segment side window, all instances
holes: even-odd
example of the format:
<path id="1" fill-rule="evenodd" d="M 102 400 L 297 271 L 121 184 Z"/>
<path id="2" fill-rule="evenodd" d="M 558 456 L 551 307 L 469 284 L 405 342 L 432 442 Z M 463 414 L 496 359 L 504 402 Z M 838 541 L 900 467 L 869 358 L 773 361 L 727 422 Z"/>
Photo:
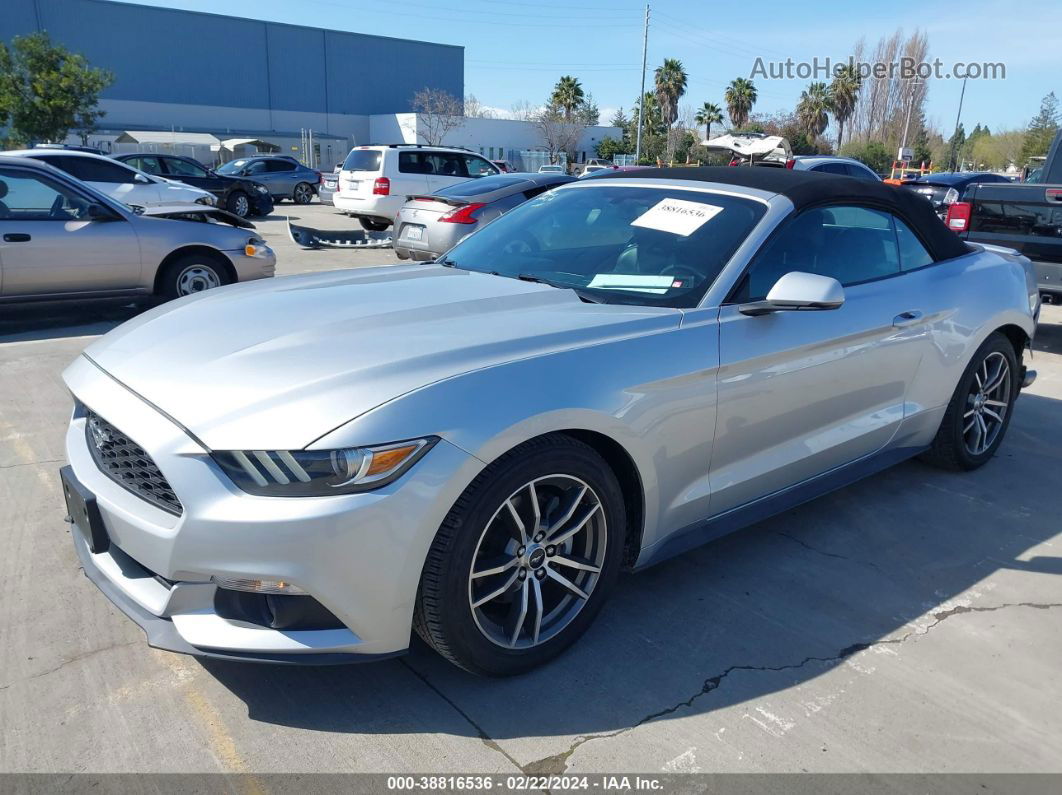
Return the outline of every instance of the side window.
<path id="1" fill-rule="evenodd" d="M 425 159 L 430 165 L 430 169 L 427 173 L 443 176 L 454 177 L 466 177 L 470 176 L 467 169 L 464 157 L 460 153 L 440 152 L 425 154 Z"/>
<path id="2" fill-rule="evenodd" d="M 266 171 L 271 173 L 274 172 L 288 172 L 296 170 L 296 164 L 290 161 L 281 159 L 274 160 L 262 161 L 266 163 Z"/>
<path id="3" fill-rule="evenodd" d="M 67 221 L 85 218 L 90 201 L 70 189 L 43 176 L 12 169 L 0 169 L 0 220 L 33 221 L 45 221 L 50 220 Z"/>
<path id="4" fill-rule="evenodd" d="M 178 158 L 165 158 L 165 163 L 170 174 L 176 176 L 199 177 L 208 177 L 206 170 L 197 165 Z M 144 158 L 147 160 L 152 160 L 155 158 Z M 147 173 L 157 173 L 152 170 Z"/>
<path id="5" fill-rule="evenodd" d="M 906 271 L 914 270 L 932 264 L 934 260 L 918 238 L 904 222 L 898 218 L 894 218 L 901 270 Z"/>
<path id="6" fill-rule="evenodd" d="M 256 175 L 265 173 L 267 169 L 266 161 L 252 161 L 244 170 L 247 175 Z"/>
<path id="7" fill-rule="evenodd" d="M 435 173 L 432 165 L 421 152 L 401 151 L 399 154 L 399 173 L 426 174 Z"/>
<path id="8" fill-rule="evenodd" d="M 873 181 L 878 181 L 877 176 L 866 167 L 850 163 L 844 165 L 849 175 L 858 178 Z"/>
<path id="9" fill-rule="evenodd" d="M 130 184 L 135 182 L 135 172 L 123 165 L 105 160 L 87 157 L 71 157 L 62 159 L 68 161 L 59 166 L 79 179 L 89 182 L 116 184 Z"/>
<path id="10" fill-rule="evenodd" d="M 132 159 L 126 162 L 131 166 L 152 175 L 163 175 L 165 172 L 162 164 L 159 158 L 155 157 L 145 157 L 147 156 Z"/>
<path id="11" fill-rule="evenodd" d="M 893 275 L 899 272 L 899 258 L 892 216 L 887 213 L 856 206 L 833 206 L 808 210 L 787 222 L 756 256 L 738 294 L 738 301 L 762 300 L 781 276 L 794 271 L 830 276 L 846 286 Z"/>
<path id="12" fill-rule="evenodd" d="M 848 175 L 848 171 L 845 165 L 840 163 L 826 163 L 815 167 L 809 170 L 820 172 L 843 175 Z"/>
<path id="13" fill-rule="evenodd" d="M 481 177 L 498 173 L 498 169 L 496 168 L 484 158 L 473 155 L 464 155 L 463 157 L 466 162 L 467 175 L 471 177 Z"/>

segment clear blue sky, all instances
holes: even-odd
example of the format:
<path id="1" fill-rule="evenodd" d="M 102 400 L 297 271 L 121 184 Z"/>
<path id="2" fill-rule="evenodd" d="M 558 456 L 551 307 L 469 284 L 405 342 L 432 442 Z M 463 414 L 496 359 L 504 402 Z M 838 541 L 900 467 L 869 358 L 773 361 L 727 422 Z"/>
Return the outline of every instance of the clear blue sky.
<path id="1" fill-rule="evenodd" d="M 896 0 L 871 6 L 852 0 L 821 0 L 814 4 L 765 0 L 723 3 L 692 0 L 658 0 L 652 3 L 648 56 L 649 72 L 666 57 L 680 58 L 690 78 L 683 104 L 698 106 L 705 100 L 722 104 L 724 86 L 735 76 L 749 76 L 758 55 L 767 60 L 845 58 L 858 38 L 864 37 L 868 48 L 900 26 L 908 33 L 917 27 L 929 33 L 930 57 L 940 57 L 947 69 L 955 62 L 1005 62 L 1006 80 L 969 80 L 962 114 L 966 129 L 985 122 L 994 130 L 1024 126 L 1037 111 L 1043 94 L 1062 89 L 1062 31 L 1059 0 L 1026 0 L 1019 6 L 984 0 Z M 320 27 L 462 45 L 466 51 L 465 89 L 486 105 L 506 110 L 519 101 L 542 102 L 561 73 L 577 75 L 602 109 L 603 123 L 617 106 L 630 107 L 638 95 L 644 6 L 636 0 L 464 0 L 450 3 L 427 0 L 228 0 L 224 5 L 203 0 L 137 0 L 144 4 L 207 11 Z M 929 120 L 950 132 L 958 108 L 960 80 L 932 80 L 927 107 Z M 758 111 L 791 110 L 807 80 L 758 80 Z"/>

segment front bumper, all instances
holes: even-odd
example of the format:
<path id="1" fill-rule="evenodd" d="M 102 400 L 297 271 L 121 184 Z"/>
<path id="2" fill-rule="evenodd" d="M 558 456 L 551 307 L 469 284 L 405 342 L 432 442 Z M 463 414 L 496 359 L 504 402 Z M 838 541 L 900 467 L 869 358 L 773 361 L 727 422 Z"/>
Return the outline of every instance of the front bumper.
<path id="1" fill-rule="evenodd" d="M 271 247 L 266 256 L 248 257 L 244 250 L 224 251 L 232 264 L 237 276 L 236 282 L 242 282 L 273 277 L 276 270 L 276 257 Z"/>
<path id="2" fill-rule="evenodd" d="M 184 511 L 179 517 L 164 511 L 114 481 L 98 468 L 89 449 L 83 412 L 76 411 L 67 433 L 67 455 L 75 480 L 94 496 L 110 545 L 101 552 L 91 552 L 80 530 L 73 528 L 74 544 L 86 574 L 115 605 L 145 630 L 151 645 L 172 651 L 241 660 L 317 664 L 370 660 L 402 653 L 408 648 L 414 603 L 423 562 L 436 531 L 456 497 L 480 467 L 474 459 L 443 440 L 401 479 L 377 491 L 323 498 L 263 498 L 239 491 L 189 433 L 81 357 L 63 375 L 78 401 L 104 417 L 113 417 L 118 427 L 148 453 L 180 498 Z M 334 629 L 275 629 L 251 621 L 234 619 L 218 609 L 216 578 L 283 579 L 301 588 L 340 620 Z"/>

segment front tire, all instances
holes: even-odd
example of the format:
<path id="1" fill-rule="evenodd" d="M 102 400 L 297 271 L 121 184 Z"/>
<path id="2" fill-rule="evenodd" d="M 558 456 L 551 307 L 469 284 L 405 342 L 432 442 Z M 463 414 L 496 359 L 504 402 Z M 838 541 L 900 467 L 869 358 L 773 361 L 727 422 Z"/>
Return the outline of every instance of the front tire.
<path id="1" fill-rule="evenodd" d="M 1020 385 L 1018 359 L 1011 341 L 1000 332 L 994 332 L 975 353 L 960 380 L 931 447 L 921 457 L 924 461 L 940 468 L 959 471 L 969 471 L 984 465 L 995 453 L 1002 442 L 1009 424 Z"/>
<path id="2" fill-rule="evenodd" d="M 192 294 L 228 284 L 230 280 L 226 269 L 214 258 L 204 254 L 197 253 L 184 256 L 167 265 L 160 277 L 157 292 L 168 300 Z"/>
<path id="3" fill-rule="evenodd" d="M 239 191 L 234 191 L 228 198 L 226 202 L 228 211 L 231 212 L 241 218 L 245 218 L 249 216 L 251 212 L 251 205 L 250 200 L 246 193 Z"/>
<path id="4" fill-rule="evenodd" d="M 414 625 L 421 637 L 446 659 L 470 672 L 491 676 L 516 675 L 543 664 L 560 654 L 586 631 L 610 592 L 622 564 L 626 519 L 620 484 L 604 459 L 588 445 L 562 434 L 537 438 L 507 453 L 482 472 L 460 497 L 440 527 L 426 560 L 416 603 Z"/>
<path id="5" fill-rule="evenodd" d="M 311 202 L 315 194 L 313 188 L 307 183 L 298 183 L 293 190 L 293 201 L 299 205 L 305 205 Z"/>

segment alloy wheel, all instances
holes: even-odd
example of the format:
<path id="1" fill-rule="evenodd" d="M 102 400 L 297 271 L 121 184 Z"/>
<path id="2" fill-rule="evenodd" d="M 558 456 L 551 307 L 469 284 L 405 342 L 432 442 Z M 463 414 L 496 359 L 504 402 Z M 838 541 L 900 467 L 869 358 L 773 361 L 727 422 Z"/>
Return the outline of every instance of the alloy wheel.
<path id="1" fill-rule="evenodd" d="M 607 530 L 601 499 L 585 481 L 570 475 L 556 474 L 533 479 L 516 490 L 499 506 L 481 533 L 469 571 L 468 600 L 477 627 L 488 640 L 504 648 L 524 650 L 543 644 L 564 630 L 585 606 L 600 579 L 606 556 Z"/>
<path id="2" fill-rule="evenodd" d="M 296 185 L 294 198 L 297 204 L 306 204 L 310 202 L 312 197 L 312 192 L 310 188 L 303 184 L 301 184 L 297 186 Z"/>
<path id="3" fill-rule="evenodd" d="M 234 202 L 234 213 L 241 218 L 246 217 L 250 211 L 250 206 L 247 197 L 242 195 L 236 195 Z"/>
<path id="4" fill-rule="evenodd" d="M 963 439 L 966 451 L 975 456 L 983 455 L 995 442 L 1002 430 L 1012 397 L 1011 368 L 1005 355 L 997 350 L 988 354 L 976 371 L 968 393 L 963 416 Z"/>
<path id="5" fill-rule="evenodd" d="M 177 293 L 181 296 L 189 295 L 220 286 L 221 282 L 217 272 L 209 266 L 197 265 L 190 265 L 181 271 L 177 278 Z"/>

